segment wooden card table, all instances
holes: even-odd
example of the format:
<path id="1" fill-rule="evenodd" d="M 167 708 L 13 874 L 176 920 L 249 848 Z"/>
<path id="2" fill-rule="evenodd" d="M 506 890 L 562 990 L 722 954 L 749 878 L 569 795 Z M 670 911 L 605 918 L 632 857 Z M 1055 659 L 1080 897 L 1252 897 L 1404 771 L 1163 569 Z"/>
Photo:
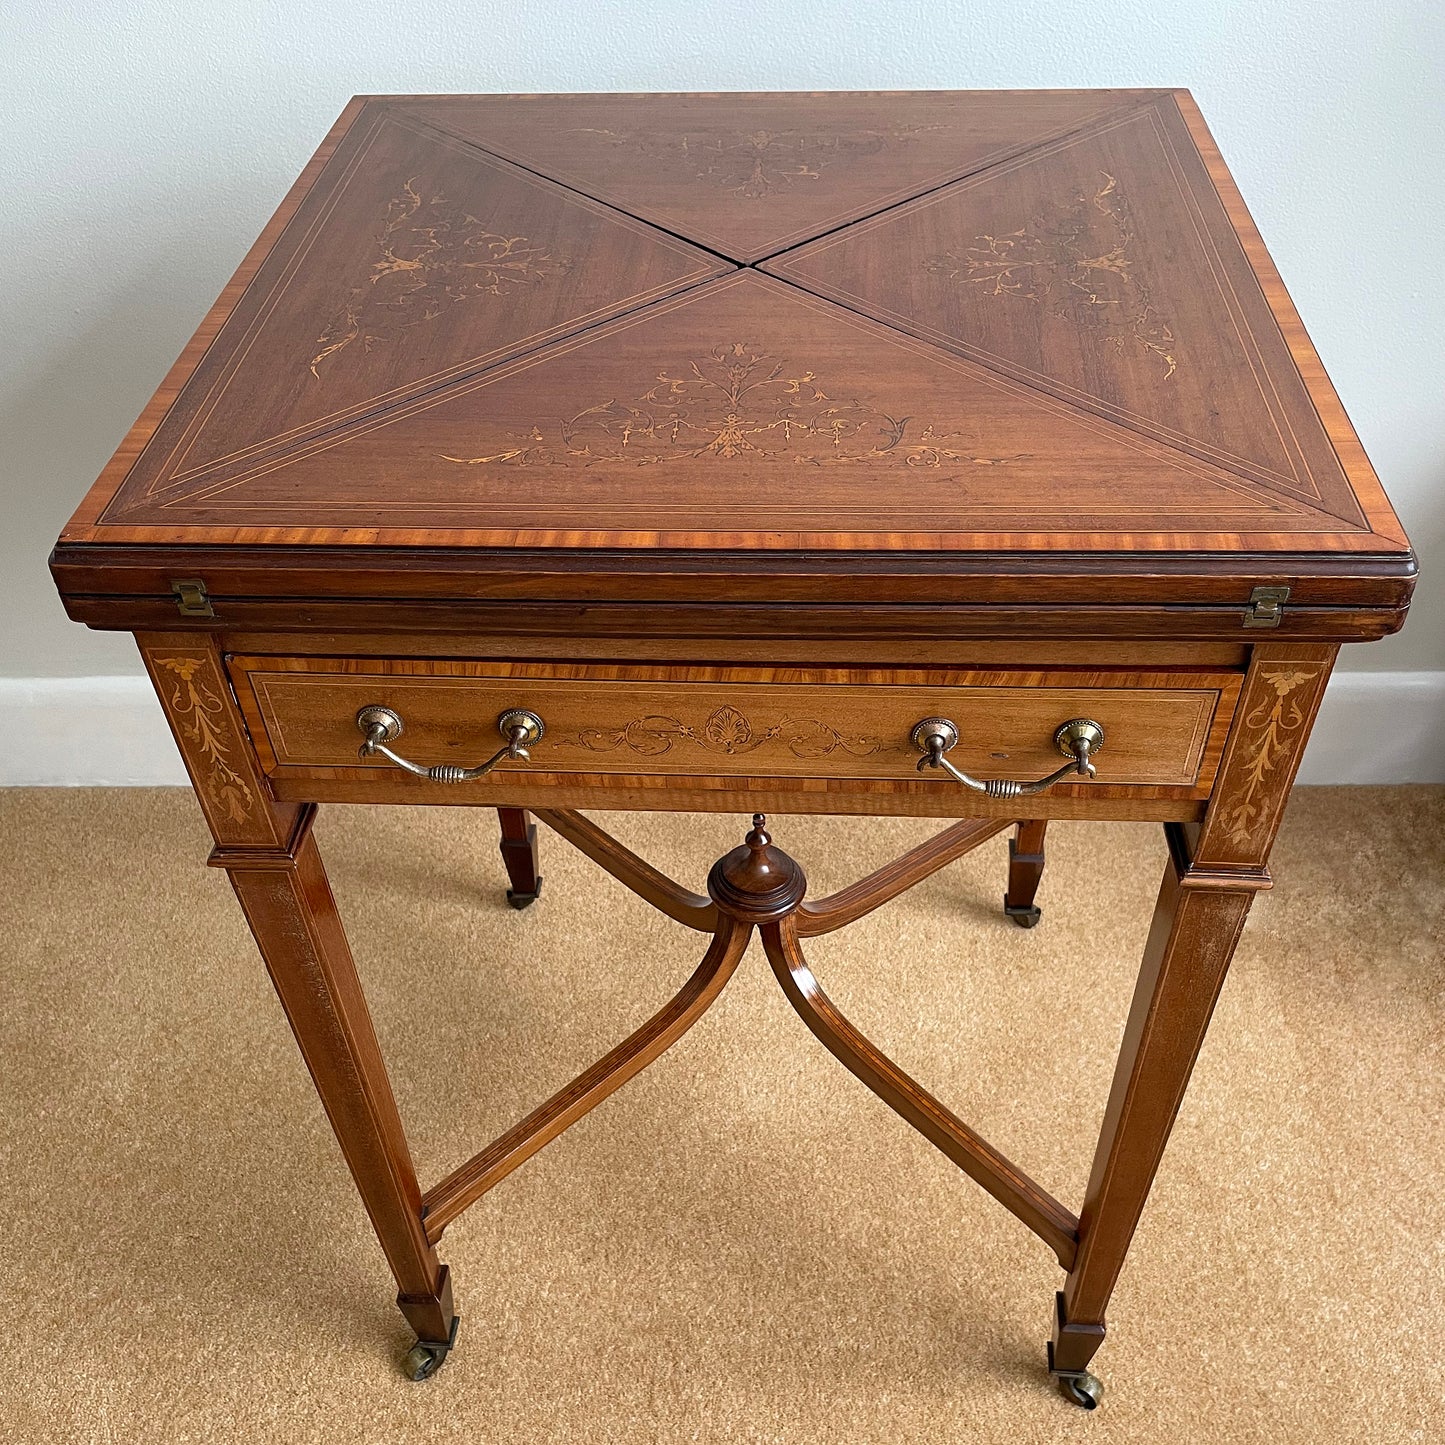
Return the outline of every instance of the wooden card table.
<path id="1" fill-rule="evenodd" d="M 58 542 L 52 570 L 73 619 L 135 634 L 215 840 L 398 1284 L 417 1379 L 435 1371 L 457 1339 L 452 1283 L 436 1252 L 446 1229 L 502 1178 L 669 1048 L 718 998 L 756 927 L 781 988 L 823 1046 L 1048 1245 L 1063 1270 L 1047 1364 L 1071 1400 L 1092 1407 L 1105 1312 L 1269 851 L 1338 647 L 1399 628 L 1416 571 L 1412 554 L 1191 98 L 1166 91 L 368 97 L 351 102 Z M 444 1179 L 420 1186 L 311 826 L 317 804 L 476 804 L 498 808 L 510 902 L 527 907 L 542 890 L 535 817 L 683 927 L 704 935 L 701 963 L 670 1003 L 584 1074 Z M 1034 926 L 1048 819 L 1158 819 L 1170 854 L 1086 1194 L 1075 1213 L 882 1054 L 831 1003 L 806 962 L 807 939 L 844 927 L 995 834 L 1014 826 L 1004 913 Z M 811 900 L 779 819 L 795 813 L 916 815 L 954 821 L 923 845 L 834 895 Z M 753 818 L 698 892 L 661 875 L 577 809 L 724 810 Z"/>

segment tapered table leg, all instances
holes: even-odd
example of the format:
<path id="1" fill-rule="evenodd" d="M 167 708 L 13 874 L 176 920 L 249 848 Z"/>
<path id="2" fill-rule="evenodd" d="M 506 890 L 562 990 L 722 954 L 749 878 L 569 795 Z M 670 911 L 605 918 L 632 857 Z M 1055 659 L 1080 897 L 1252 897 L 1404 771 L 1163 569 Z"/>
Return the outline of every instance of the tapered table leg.
<path id="1" fill-rule="evenodd" d="M 1041 913 L 1034 900 L 1042 877 L 1045 861 L 1044 845 L 1047 820 L 1030 820 L 1017 823 L 1015 838 L 1009 839 L 1009 866 L 1007 890 L 1004 899 L 1004 913 L 1021 927 L 1032 928 L 1040 921 Z"/>
<path id="2" fill-rule="evenodd" d="M 507 901 L 513 908 L 522 909 L 535 902 L 540 893 L 543 880 L 539 871 L 539 853 L 536 827 L 526 809 L 504 807 L 497 809 L 501 832 L 499 847 L 510 883 L 507 893 Z"/>
<path id="3" fill-rule="evenodd" d="M 1105 1338 L 1105 1312 L 1165 1147 L 1254 894 L 1270 885 L 1266 861 L 1334 658 L 1333 647 L 1279 645 L 1255 649 L 1207 816 L 1198 828 L 1166 824 L 1170 853 L 1128 1019 L 1080 1220 L 1077 1258 L 1058 1299 L 1048 1362 L 1067 1394 L 1082 1406 L 1096 1403 L 1098 1385 L 1086 1368 Z"/>
<path id="4" fill-rule="evenodd" d="M 310 827 L 314 808 L 274 804 L 249 749 L 218 653 L 206 637 L 149 635 L 141 639 L 142 650 L 217 844 L 210 863 L 227 871 L 398 1286 L 398 1304 L 419 1338 L 407 1364 L 415 1379 L 432 1374 L 454 1341 L 456 1325 L 449 1275 L 423 1231 L 419 1185 L 363 991 Z"/>
<path id="5" fill-rule="evenodd" d="M 1049 1368 L 1060 1375 L 1082 1373 L 1103 1341 L 1105 1310 L 1139 1219 L 1253 896 L 1251 891 L 1192 886 L 1187 867 L 1171 857 L 1161 889 L 1127 1025 L 1101 1137 L 1080 1218 L 1078 1255 L 1059 1300 Z"/>
<path id="6" fill-rule="evenodd" d="M 213 861 L 226 868 L 399 1288 L 398 1305 L 422 1342 L 450 1346 L 455 1318 L 448 1272 L 425 1237 L 421 1215 L 421 1192 L 368 1009 L 315 841 L 307 834 L 289 854 L 237 858 L 232 850 L 219 850 Z"/>

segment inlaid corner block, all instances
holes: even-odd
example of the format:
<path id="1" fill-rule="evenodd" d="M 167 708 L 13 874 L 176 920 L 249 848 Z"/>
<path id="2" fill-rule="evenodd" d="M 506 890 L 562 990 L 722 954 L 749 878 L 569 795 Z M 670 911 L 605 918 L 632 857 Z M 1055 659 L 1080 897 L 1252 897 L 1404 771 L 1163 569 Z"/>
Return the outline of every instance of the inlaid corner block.
<path id="1" fill-rule="evenodd" d="M 424 1380 L 457 1346 L 458 1313 L 439 1247 L 470 1206 L 665 1052 L 720 997 L 756 930 L 775 979 L 815 1040 L 1047 1247 L 1063 1272 L 1042 1362 L 1074 1405 L 1096 1406 L 1106 1313 L 1254 895 L 1271 885 L 1268 857 L 1338 649 L 1397 630 L 1414 586 L 1415 559 L 1190 96 L 1180 90 L 824 94 L 365 97 L 351 102 L 61 536 L 50 565 L 72 618 L 134 634 L 215 841 L 209 862 L 229 875 L 417 1335 L 404 1369 Z M 538 927 L 553 908 L 586 914 L 591 898 L 541 897 L 545 849 L 571 846 L 697 939 L 697 966 L 641 1026 L 508 1130 L 434 1182 L 419 1179 L 311 823 L 330 804 L 474 805 L 497 810 L 496 930 Z M 1084 1198 L 1063 1202 L 880 1050 L 832 1002 L 809 961 L 810 939 L 843 929 L 984 844 L 997 849 L 1004 896 L 996 927 L 1041 923 L 1048 823 L 1143 818 L 1164 825 L 1164 874 Z M 801 813 L 936 817 L 935 835 L 835 894 L 812 898 L 788 818 Z M 737 844 L 692 882 L 672 880 L 585 816 L 589 808 L 736 813 Z"/>

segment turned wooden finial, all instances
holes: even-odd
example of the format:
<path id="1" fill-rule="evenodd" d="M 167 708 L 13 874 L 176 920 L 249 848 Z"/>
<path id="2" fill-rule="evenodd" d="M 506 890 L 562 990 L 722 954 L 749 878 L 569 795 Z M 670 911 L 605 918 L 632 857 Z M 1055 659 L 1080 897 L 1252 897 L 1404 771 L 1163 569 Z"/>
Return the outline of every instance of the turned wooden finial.
<path id="1" fill-rule="evenodd" d="M 772 845 L 764 813 L 755 813 L 744 843 L 719 859 L 708 877 L 709 894 L 722 910 L 745 922 L 768 922 L 792 913 L 806 892 L 806 878 L 800 865 L 786 853 Z"/>

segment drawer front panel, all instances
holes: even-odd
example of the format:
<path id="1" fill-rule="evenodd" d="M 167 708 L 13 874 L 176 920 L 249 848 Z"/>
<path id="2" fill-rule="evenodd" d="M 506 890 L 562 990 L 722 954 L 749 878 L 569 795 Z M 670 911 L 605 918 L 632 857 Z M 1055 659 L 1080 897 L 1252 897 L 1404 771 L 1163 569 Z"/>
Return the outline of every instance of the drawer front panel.
<path id="1" fill-rule="evenodd" d="M 535 775 L 793 778 L 919 782 L 911 731 L 921 719 L 936 716 L 953 720 L 962 738 L 949 760 L 977 777 L 1030 779 L 1050 773 L 1063 761 L 1052 740 L 1058 727 L 1072 718 L 1091 718 L 1103 726 L 1107 739 L 1096 759 L 1098 784 L 1198 788 L 1218 754 L 1239 681 L 1235 674 L 1086 673 L 765 672 L 755 669 L 618 667 L 321 659 L 236 658 L 231 665 L 264 762 L 273 771 L 398 770 L 383 757 L 359 759 L 356 714 L 364 705 L 381 704 L 400 714 L 406 726 L 394 749 L 419 764 L 476 764 L 501 745 L 495 721 L 506 709 L 527 708 L 543 717 L 547 734 L 531 748 L 532 762 L 507 767 Z"/>

